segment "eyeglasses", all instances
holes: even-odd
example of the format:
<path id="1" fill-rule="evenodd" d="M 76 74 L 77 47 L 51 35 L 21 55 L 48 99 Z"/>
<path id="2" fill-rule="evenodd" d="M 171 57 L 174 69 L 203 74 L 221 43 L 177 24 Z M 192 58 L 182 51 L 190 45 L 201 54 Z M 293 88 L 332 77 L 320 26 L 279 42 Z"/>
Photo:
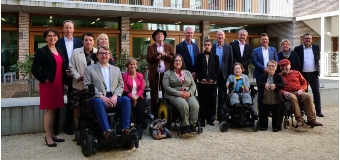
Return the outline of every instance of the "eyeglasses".
<path id="1" fill-rule="evenodd" d="M 108 52 L 100 52 L 98 54 L 101 56 L 105 56 L 103 55 L 107 56 L 112 55 Z"/>
<path id="2" fill-rule="evenodd" d="M 277 67 L 274 65 L 267 65 L 267 67 Z"/>
<path id="3" fill-rule="evenodd" d="M 48 38 L 56 37 L 56 35 L 47 35 Z"/>
<path id="4" fill-rule="evenodd" d="M 204 44 L 204 46 L 210 46 L 212 44 Z"/>
<path id="5" fill-rule="evenodd" d="M 303 38 L 306 40 L 311 40 L 313 38 Z"/>
<path id="6" fill-rule="evenodd" d="M 179 63 L 183 61 L 181 60 L 174 60 L 174 62 L 178 62 Z"/>

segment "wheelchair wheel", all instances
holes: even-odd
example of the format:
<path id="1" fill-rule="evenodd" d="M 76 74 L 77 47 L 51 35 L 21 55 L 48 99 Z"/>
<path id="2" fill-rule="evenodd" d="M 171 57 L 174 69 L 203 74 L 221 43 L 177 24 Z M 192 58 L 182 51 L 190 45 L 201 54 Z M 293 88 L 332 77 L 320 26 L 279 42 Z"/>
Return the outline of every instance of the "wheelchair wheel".
<path id="1" fill-rule="evenodd" d="M 166 127 L 169 128 L 171 127 L 172 119 L 172 113 L 171 106 L 169 102 L 163 99 L 160 99 L 159 103 L 158 104 L 158 118 L 165 119 L 167 122 Z"/>
<path id="2" fill-rule="evenodd" d="M 93 136 L 90 132 L 90 131 L 86 129 L 87 130 L 83 130 L 82 134 L 82 138 L 80 139 L 82 139 L 81 144 L 82 152 L 85 157 L 87 157 L 91 155 L 92 155 L 93 141 Z"/>
<path id="3" fill-rule="evenodd" d="M 77 145 L 81 145 L 81 131 L 76 131 L 75 135 L 76 134 L 75 140 L 76 138 L 76 143 Z"/>
<path id="4" fill-rule="evenodd" d="M 129 150 L 133 149 L 135 145 L 135 141 L 131 141 L 131 142 L 123 145 L 124 148 Z"/>
<path id="5" fill-rule="evenodd" d="M 259 130 L 260 126 L 259 120 L 255 120 L 253 126 L 253 132 L 257 132 Z"/>
<path id="6" fill-rule="evenodd" d="M 221 132 L 225 132 L 228 131 L 229 125 L 227 122 L 223 121 L 220 123 L 220 130 Z"/>
<path id="7" fill-rule="evenodd" d="M 284 122 L 284 127 L 285 129 L 289 128 L 289 126 L 290 124 L 288 119 L 285 119 Z"/>
<path id="8" fill-rule="evenodd" d="M 307 117 L 304 111 L 301 113 L 301 115 L 303 119 L 305 124 L 307 124 L 308 120 L 307 122 Z"/>

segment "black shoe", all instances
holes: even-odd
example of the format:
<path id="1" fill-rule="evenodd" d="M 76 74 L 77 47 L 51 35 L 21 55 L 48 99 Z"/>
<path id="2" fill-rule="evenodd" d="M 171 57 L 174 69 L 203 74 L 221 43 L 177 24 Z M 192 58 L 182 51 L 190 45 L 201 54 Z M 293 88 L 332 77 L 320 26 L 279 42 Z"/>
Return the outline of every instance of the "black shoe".
<path id="1" fill-rule="evenodd" d="M 316 112 L 316 116 L 320 117 L 324 117 L 324 116 L 322 112 L 318 112 L 317 114 Z"/>
<path id="2" fill-rule="evenodd" d="M 205 127 L 205 123 L 202 123 L 201 121 L 200 125 L 201 127 Z"/>
<path id="3" fill-rule="evenodd" d="M 45 140 L 45 141 L 48 147 L 57 147 L 57 144 L 56 143 L 50 144 L 49 145 L 46 139 Z"/>
<path id="4" fill-rule="evenodd" d="M 260 131 L 266 131 L 268 129 L 266 128 L 260 128 Z"/>
<path id="5" fill-rule="evenodd" d="M 143 132 L 143 128 L 141 127 L 140 126 L 137 130 L 138 141 L 139 140 L 143 139 L 142 138 Z"/>
<path id="6" fill-rule="evenodd" d="M 64 132 L 69 135 L 74 135 L 74 133 L 72 129 L 68 127 L 66 127 L 65 129 L 64 127 Z"/>
<path id="7" fill-rule="evenodd" d="M 214 126 L 214 123 L 210 121 L 206 123 L 210 125 L 213 126 Z"/>
<path id="8" fill-rule="evenodd" d="M 197 132 L 195 125 L 191 124 L 190 125 L 190 131 L 193 132 Z"/>
<path id="9" fill-rule="evenodd" d="M 273 132 L 278 132 L 278 129 L 273 129 Z"/>
<path id="10" fill-rule="evenodd" d="M 52 138 L 54 142 L 65 142 L 65 139 L 59 138 L 58 139 Z"/>
<path id="11" fill-rule="evenodd" d="M 182 127 L 181 131 L 182 129 L 182 134 L 191 133 L 190 127 L 189 126 L 186 126 Z"/>

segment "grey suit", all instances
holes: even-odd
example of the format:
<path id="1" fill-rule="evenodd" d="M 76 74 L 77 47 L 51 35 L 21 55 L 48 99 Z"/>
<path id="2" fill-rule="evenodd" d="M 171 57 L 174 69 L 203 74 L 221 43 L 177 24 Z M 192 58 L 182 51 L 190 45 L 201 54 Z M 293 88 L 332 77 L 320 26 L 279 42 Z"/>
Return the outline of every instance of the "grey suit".
<path id="1" fill-rule="evenodd" d="M 196 85 L 192 76 L 190 72 L 186 70 L 184 70 L 185 74 L 185 80 L 183 84 L 181 84 L 181 83 L 173 70 L 169 70 L 164 73 L 163 80 L 163 85 L 165 93 L 164 94 L 164 98 L 168 99 L 172 105 L 178 109 L 181 115 L 183 123 L 182 122 L 183 126 L 188 126 L 191 124 L 196 124 L 198 118 L 199 104 L 195 97 L 195 95 Z M 187 91 L 189 92 L 191 96 L 187 99 L 185 100 L 184 98 L 180 97 L 179 96 L 182 87 Z"/>
<path id="2" fill-rule="evenodd" d="M 100 95 L 106 96 L 107 91 L 107 87 L 102 73 L 100 63 L 97 63 L 86 67 L 84 77 L 84 89 L 85 87 L 86 89 L 89 84 L 94 84 L 95 88 L 95 97 L 100 97 Z M 124 85 L 120 69 L 112 65 L 109 65 L 110 73 L 110 81 L 111 81 L 110 85 L 110 89 L 113 95 L 121 96 L 123 92 L 124 88 Z M 114 78 L 114 77 L 118 77 L 119 78 Z"/>

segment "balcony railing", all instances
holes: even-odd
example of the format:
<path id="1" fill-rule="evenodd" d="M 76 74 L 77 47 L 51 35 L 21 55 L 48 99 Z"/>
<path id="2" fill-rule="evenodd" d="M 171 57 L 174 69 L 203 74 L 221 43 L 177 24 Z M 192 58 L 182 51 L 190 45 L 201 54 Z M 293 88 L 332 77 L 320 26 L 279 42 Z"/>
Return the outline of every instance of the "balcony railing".
<path id="1" fill-rule="evenodd" d="M 214 10 L 239 13 L 256 14 L 276 16 L 291 17 L 293 16 L 293 0 L 31 0 L 34 1 L 65 2 L 88 3 L 93 3 L 104 4 L 102 3 L 112 4 L 135 5 L 150 6 L 164 8 L 162 7 L 169 8 L 199 10 Z"/>

